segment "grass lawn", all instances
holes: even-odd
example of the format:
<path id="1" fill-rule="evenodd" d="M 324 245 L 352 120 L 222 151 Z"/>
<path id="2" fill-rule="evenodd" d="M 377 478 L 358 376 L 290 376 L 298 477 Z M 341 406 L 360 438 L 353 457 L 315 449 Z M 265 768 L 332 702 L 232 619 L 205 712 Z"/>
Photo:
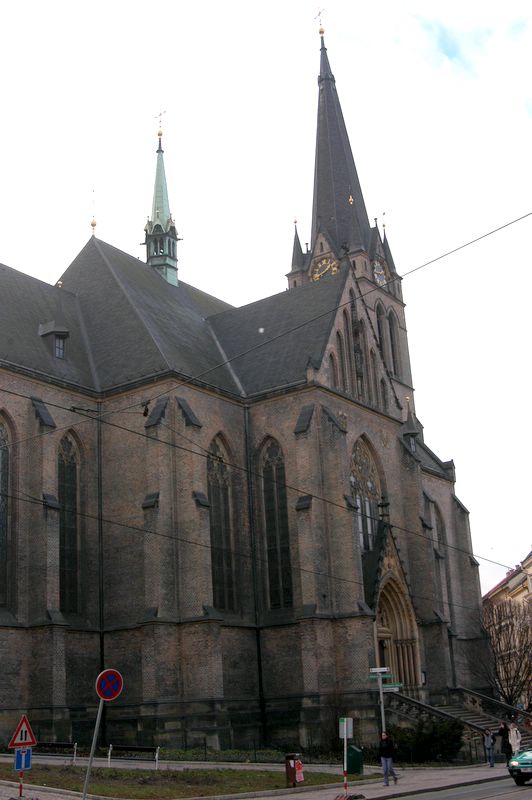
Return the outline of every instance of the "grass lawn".
<path id="1" fill-rule="evenodd" d="M 205 796 L 286 788 L 284 772 L 260 771 L 249 771 L 233 769 L 185 769 L 177 771 L 162 769 L 156 770 L 125 770 L 101 768 L 93 768 L 87 793 L 119 798 L 137 798 L 141 800 Z M 24 774 L 24 784 L 61 788 L 82 792 L 86 771 L 84 767 L 37 765 Z M 313 786 L 336 782 L 333 774 L 306 772 L 303 786 Z M 0 764 L 0 780 L 18 781 L 18 775 L 9 764 Z M 335 779 L 340 783 L 342 778 Z"/>

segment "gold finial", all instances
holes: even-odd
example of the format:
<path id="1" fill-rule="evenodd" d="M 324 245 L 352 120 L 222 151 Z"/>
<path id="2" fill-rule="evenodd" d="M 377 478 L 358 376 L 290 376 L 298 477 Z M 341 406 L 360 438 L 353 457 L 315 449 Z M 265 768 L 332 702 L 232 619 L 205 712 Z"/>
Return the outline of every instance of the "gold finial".
<path id="1" fill-rule="evenodd" d="M 165 111 L 161 110 L 157 116 L 156 114 L 156 118 L 160 119 L 159 120 L 158 136 L 160 140 L 163 134 L 162 127 L 162 116 L 167 112 Z"/>
<path id="2" fill-rule="evenodd" d="M 59 279 L 56 284 L 57 289 L 58 288 L 62 288 L 62 281 L 63 280 Z"/>
<path id="3" fill-rule="evenodd" d="M 353 196 L 350 194 L 348 198 L 348 203 L 351 205 L 353 205 L 354 201 Z"/>
<path id="4" fill-rule="evenodd" d="M 319 9 L 317 14 L 314 19 L 319 19 L 319 35 L 322 36 L 324 35 L 324 28 L 322 24 L 322 13 L 326 9 L 323 8 Z"/>
<path id="5" fill-rule="evenodd" d="M 382 215 L 383 223 L 383 232 L 385 233 L 386 228 L 385 213 L 387 212 L 383 211 Z"/>
<path id="6" fill-rule="evenodd" d="M 294 225 L 297 225 L 297 219 L 298 218 L 294 217 Z"/>
<path id="7" fill-rule="evenodd" d="M 91 222 L 92 234 L 94 237 L 95 235 L 95 229 L 97 224 L 95 219 L 94 216 Z"/>

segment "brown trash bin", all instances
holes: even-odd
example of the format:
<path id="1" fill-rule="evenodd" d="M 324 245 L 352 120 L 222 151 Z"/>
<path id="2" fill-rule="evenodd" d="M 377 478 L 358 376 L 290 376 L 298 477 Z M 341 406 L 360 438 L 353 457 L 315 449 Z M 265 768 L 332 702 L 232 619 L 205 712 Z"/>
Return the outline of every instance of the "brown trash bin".
<path id="1" fill-rule="evenodd" d="M 286 780 L 287 786 L 295 787 L 297 785 L 296 778 L 296 761 L 300 759 L 300 753 L 289 753 L 285 755 L 285 766 Z"/>

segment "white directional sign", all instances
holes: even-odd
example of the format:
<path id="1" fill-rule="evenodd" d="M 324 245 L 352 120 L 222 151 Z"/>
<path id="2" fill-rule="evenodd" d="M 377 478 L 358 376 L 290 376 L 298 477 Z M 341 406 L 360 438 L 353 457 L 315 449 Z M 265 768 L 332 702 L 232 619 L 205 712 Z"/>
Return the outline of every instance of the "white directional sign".
<path id="1" fill-rule="evenodd" d="M 369 671 L 371 673 L 389 673 L 391 668 L 387 667 L 377 667 L 375 668 L 370 668 Z"/>
<path id="2" fill-rule="evenodd" d="M 384 684 L 382 688 L 383 693 L 390 692 L 399 692 L 400 688 L 399 686 L 389 685 Z"/>

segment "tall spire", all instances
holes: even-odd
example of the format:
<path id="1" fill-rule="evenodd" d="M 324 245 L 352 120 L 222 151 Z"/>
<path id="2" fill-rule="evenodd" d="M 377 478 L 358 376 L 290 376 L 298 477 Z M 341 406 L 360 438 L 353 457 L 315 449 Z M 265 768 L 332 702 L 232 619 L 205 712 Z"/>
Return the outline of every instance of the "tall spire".
<path id="1" fill-rule="evenodd" d="M 152 214 L 145 227 L 145 242 L 147 249 L 147 264 L 160 273 L 169 284 L 177 285 L 177 265 L 176 246 L 178 239 L 176 228 L 170 211 L 164 164 L 162 144 L 162 132 L 160 128 L 158 132 L 159 143 L 157 151 L 157 161 L 152 210 Z"/>
<path id="2" fill-rule="evenodd" d="M 324 30 L 320 26 L 321 46 L 320 73 L 318 79 L 319 91 L 312 227 L 311 247 L 314 248 L 317 236 L 320 231 L 326 236 L 339 255 L 344 251 L 366 250 L 369 244 L 370 226 L 342 112 L 324 41 Z"/>

